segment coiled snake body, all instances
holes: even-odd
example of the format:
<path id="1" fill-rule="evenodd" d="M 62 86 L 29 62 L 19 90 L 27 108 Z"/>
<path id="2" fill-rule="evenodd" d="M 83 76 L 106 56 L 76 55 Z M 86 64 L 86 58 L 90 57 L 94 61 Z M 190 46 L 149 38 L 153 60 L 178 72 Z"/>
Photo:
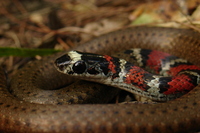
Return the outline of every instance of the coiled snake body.
<path id="1" fill-rule="evenodd" d="M 175 100 L 164 103 L 153 105 L 102 105 L 98 104 L 92 105 L 44 105 L 22 101 L 11 95 L 8 90 L 6 78 L 4 73 L 1 69 L 0 74 L 1 78 L 0 85 L 0 130 L 6 132 L 150 132 L 188 132 L 200 130 L 200 99 L 199 97 L 200 91 L 199 85 L 187 94 Z M 158 50 L 172 54 L 186 59 L 195 65 L 200 66 L 200 52 L 200 34 L 191 30 L 167 28 L 149 27 L 135 27 L 107 34 L 75 48 L 73 49 L 84 52 L 95 52 L 101 54 L 111 54 L 121 50 L 129 49 L 135 47 Z M 60 74 L 54 68 L 53 63 L 56 58 L 64 53 L 60 53 L 49 57 L 46 57 L 41 61 L 32 62 L 22 69 L 15 76 L 10 84 L 11 88 L 28 88 L 32 89 L 40 87 L 43 88 L 47 87 L 48 88 L 56 87 L 63 84 L 61 79 L 57 79 L 50 74 L 55 76 Z M 42 80 L 42 76 L 38 75 L 44 75 L 47 78 Z M 37 71 L 33 77 L 31 73 L 35 71 Z"/>

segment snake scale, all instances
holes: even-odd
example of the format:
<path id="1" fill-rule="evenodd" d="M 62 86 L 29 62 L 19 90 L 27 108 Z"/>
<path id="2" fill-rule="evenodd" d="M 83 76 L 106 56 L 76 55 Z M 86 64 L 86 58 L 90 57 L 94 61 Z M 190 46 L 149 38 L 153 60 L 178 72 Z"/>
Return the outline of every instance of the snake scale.
<path id="1" fill-rule="evenodd" d="M 0 131 L 9 132 L 81 132 L 85 133 L 92 132 L 144 132 L 152 133 L 161 132 L 191 132 L 200 130 L 200 96 L 200 86 L 198 86 L 188 93 L 180 98 L 166 103 L 154 104 L 145 104 L 139 105 L 125 104 L 121 105 L 117 104 L 105 104 L 63 105 L 37 104 L 19 100 L 8 91 L 8 86 L 15 87 L 25 87 L 34 88 L 36 86 L 56 87 L 58 85 L 54 82 L 64 82 L 59 80 L 49 74 L 58 75 L 58 73 L 52 64 L 56 58 L 63 54 L 63 52 L 45 58 L 38 64 L 34 62 L 30 63 L 22 69 L 15 76 L 15 80 L 8 85 L 6 76 L 3 70 L 0 70 L 0 120 Z M 119 51 L 136 47 L 158 50 L 172 54 L 188 60 L 195 65 L 200 66 L 200 34 L 192 30 L 170 28 L 154 27 L 150 27 L 141 26 L 121 30 L 104 35 L 72 49 L 84 52 L 89 52 L 101 54 L 111 54 Z M 29 77 L 29 74 L 23 74 L 29 72 L 39 70 L 39 74 L 44 75 L 49 79 L 45 81 L 41 79 L 35 79 L 35 77 Z M 32 84 L 27 84 L 28 81 L 21 81 L 22 78 L 28 79 L 30 78 L 36 81 Z"/>

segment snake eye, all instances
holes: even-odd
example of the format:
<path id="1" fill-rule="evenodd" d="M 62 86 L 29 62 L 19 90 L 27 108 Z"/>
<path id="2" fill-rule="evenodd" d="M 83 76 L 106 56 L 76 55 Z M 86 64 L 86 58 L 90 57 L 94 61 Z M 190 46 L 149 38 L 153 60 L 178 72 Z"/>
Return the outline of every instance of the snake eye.
<path id="1" fill-rule="evenodd" d="M 73 65 L 72 69 L 73 67 L 74 72 L 78 74 L 83 74 L 81 73 L 85 72 L 86 68 L 86 65 L 84 61 L 78 61 Z"/>

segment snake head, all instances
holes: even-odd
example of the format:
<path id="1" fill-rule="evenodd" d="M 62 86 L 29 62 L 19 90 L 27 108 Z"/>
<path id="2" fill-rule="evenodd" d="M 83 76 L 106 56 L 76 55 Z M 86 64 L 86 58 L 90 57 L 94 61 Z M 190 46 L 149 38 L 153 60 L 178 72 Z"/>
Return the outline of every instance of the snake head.
<path id="1" fill-rule="evenodd" d="M 103 56 L 96 54 L 88 53 L 84 53 L 77 51 L 69 51 L 69 52 L 62 56 L 57 59 L 56 58 L 55 65 L 56 67 L 59 72 L 69 75 L 77 76 L 88 77 L 91 75 L 95 75 L 97 77 L 101 76 L 99 75 L 104 75 L 104 76 L 109 74 L 109 70 L 108 67 L 109 63 Z"/>
<path id="2" fill-rule="evenodd" d="M 85 61 L 81 60 L 81 54 L 76 51 L 71 51 L 66 54 L 56 59 L 55 64 L 56 67 L 58 71 L 61 71 L 59 72 L 64 73 L 70 75 L 75 74 L 73 75 L 82 74 L 86 71 L 86 65 Z"/>
<path id="3" fill-rule="evenodd" d="M 87 58 L 86 56 L 85 58 L 86 54 L 76 51 L 69 51 L 68 53 L 60 57 L 55 61 L 55 65 L 58 71 L 60 71 L 62 73 L 70 75 L 76 75 L 83 74 L 83 75 L 88 73 L 89 72 L 91 74 L 97 74 L 100 72 L 96 71 L 97 66 L 95 65 L 98 64 L 89 57 L 95 58 L 94 57 L 98 55 L 91 54 L 87 54 Z"/>

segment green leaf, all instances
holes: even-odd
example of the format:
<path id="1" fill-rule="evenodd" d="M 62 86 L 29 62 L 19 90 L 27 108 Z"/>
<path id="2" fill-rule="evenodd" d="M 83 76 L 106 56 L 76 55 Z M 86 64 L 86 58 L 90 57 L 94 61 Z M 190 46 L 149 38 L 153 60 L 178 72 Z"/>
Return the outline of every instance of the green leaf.
<path id="1" fill-rule="evenodd" d="M 1 58 L 3 56 L 14 56 L 29 57 L 33 57 L 37 55 L 41 55 L 41 56 L 45 55 L 49 55 L 60 51 L 61 50 L 47 49 L 34 49 L 22 48 L 18 48 L 4 47 L 0 47 L 0 54 Z"/>
<path id="2" fill-rule="evenodd" d="M 134 25 L 138 25 L 152 23 L 160 22 L 161 20 L 159 18 L 152 14 L 148 14 L 144 13 L 138 17 L 138 18 L 131 23 Z"/>

